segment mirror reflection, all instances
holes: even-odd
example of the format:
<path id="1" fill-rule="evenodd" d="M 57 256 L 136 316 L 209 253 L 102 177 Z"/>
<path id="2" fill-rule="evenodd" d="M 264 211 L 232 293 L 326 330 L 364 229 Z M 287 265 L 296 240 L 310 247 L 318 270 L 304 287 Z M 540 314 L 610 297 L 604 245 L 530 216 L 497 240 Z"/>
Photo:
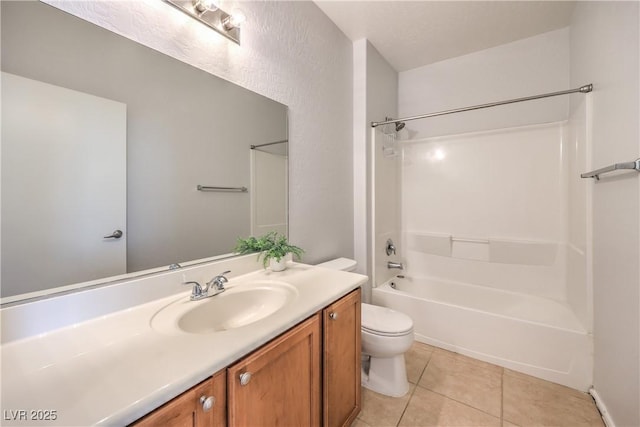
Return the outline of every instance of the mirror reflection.
<path id="1" fill-rule="evenodd" d="M 3 298 L 136 272 L 226 254 L 234 248 L 237 238 L 272 231 L 287 233 L 287 107 L 40 2 L 1 1 L 2 72 L 1 211 L 1 289 Z"/>

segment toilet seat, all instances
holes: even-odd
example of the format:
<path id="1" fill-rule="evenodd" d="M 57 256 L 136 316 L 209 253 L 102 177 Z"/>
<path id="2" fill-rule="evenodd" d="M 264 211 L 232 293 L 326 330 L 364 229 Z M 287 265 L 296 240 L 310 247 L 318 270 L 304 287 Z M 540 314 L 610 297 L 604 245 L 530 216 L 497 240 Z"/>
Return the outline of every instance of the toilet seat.
<path id="1" fill-rule="evenodd" d="M 361 312 L 361 326 L 363 331 L 380 336 L 400 336 L 410 334 L 413 330 L 413 322 L 411 318 L 405 314 L 388 308 L 362 303 Z"/>

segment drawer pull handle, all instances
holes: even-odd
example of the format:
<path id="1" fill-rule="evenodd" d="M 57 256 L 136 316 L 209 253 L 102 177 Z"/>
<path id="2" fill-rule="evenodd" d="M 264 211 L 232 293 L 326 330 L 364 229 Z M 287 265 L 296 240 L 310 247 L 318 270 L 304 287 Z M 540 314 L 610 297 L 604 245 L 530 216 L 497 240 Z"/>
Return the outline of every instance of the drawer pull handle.
<path id="1" fill-rule="evenodd" d="M 337 320 L 338 318 L 338 313 L 336 312 L 333 312 L 329 313 L 329 318 L 333 320 Z"/>
<path id="2" fill-rule="evenodd" d="M 202 406 L 204 412 L 208 412 L 214 406 L 215 402 L 215 397 L 211 396 L 207 396 L 209 397 L 203 395 L 203 396 L 200 397 L 200 402 Z"/>
<path id="3" fill-rule="evenodd" d="M 239 379 L 241 386 L 246 386 L 250 381 L 252 376 L 251 373 L 247 372 L 245 372 L 239 375 Z"/>

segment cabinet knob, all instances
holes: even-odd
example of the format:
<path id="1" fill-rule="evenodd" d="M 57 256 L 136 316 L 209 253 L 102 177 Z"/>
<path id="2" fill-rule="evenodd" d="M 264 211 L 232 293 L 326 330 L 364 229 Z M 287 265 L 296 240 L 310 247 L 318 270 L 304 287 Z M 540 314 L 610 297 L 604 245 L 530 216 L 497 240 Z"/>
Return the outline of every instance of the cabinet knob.
<path id="1" fill-rule="evenodd" d="M 336 312 L 333 312 L 329 313 L 329 318 L 333 320 L 337 320 L 338 318 L 338 313 Z"/>
<path id="2" fill-rule="evenodd" d="M 207 396 L 209 397 L 203 395 L 203 396 L 200 397 L 200 402 L 202 406 L 204 412 L 211 410 L 211 409 L 215 403 L 215 397 L 211 396 Z"/>
<path id="3" fill-rule="evenodd" d="M 251 373 L 247 372 L 245 372 L 239 375 L 239 379 L 241 386 L 246 386 L 250 381 L 252 376 Z"/>

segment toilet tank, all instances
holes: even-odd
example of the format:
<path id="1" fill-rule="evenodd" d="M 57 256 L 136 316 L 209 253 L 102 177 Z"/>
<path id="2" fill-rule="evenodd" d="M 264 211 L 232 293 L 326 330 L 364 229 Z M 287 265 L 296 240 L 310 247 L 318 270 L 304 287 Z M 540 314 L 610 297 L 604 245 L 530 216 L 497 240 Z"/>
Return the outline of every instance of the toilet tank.
<path id="1" fill-rule="evenodd" d="M 354 271 L 357 266 L 357 262 L 354 260 L 342 257 L 317 264 L 318 267 L 322 267 L 336 270 L 347 271 Z"/>

